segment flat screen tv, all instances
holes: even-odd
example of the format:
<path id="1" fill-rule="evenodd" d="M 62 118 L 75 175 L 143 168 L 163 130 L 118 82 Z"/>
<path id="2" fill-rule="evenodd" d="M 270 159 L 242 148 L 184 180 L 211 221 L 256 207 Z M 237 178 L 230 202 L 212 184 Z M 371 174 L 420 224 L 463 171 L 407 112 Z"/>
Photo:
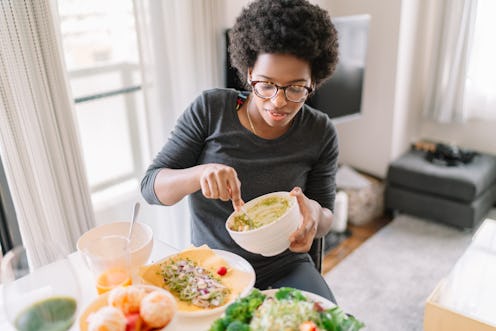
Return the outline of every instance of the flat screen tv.
<path id="1" fill-rule="evenodd" d="M 326 113 L 330 118 L 343 118 L 361 113 L 362 97 L 367 47 L 368 34 L 370 17 L 369 15 L 357 15 L 351 16 L 334 17 L 332 20 L 338 32 L 339 48 L 339 61 L 331 78 L 324 82 L 306 102 L 311 106 Z"/>
<path id="2" fill-rule="evenodd" d="M 332 21 L 338 31 L 339 49 L 339 61 L 331 78 L 325 81 L 313 94 L 307 101 L 307 104 L 317 109 L 326 113 L 332 119 L 342 119 L 360 114 L 361 110 L 364 76 L 366 60 L 367 46 L 370 15 L 354 15 L 352 16 L 345 16 L 333 17 Z M 231 87 L 240 90 L 245 89 L 239 81 L 236 71 L 231 66 L 226 46 L 226 87 Z M 226 31 L 226 45 L 228 45 L 228 35 Z"/>

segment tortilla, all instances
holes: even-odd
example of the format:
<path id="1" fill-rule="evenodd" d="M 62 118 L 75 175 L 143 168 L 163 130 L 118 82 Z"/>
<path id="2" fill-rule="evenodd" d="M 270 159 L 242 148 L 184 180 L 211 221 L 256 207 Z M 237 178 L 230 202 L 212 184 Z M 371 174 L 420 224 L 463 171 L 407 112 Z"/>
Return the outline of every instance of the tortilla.
<path id="1" fill-rule="evenodd" d="M 191 247 L 184 250 L 177 254 L 165 258 L 152 264 L 144 266 L 140 268 L 140 277 L 145 283 L 163 288 L 171 292 L 176 299 L 177 305 L 179 311 L 188 312 L 217 309 L 219 307 L 204 308 L 196 306 L 191 303 L 180 300 L 176 294 L 170 290 L 161 275 L 161 265 L 169 260 L 188 259 L 195 262 L 212 273 L 217 276 L 217 270 L 224 265 L 229 271 L 223 276 L 219 276 L 221 283 L 230 289 L 230 293 L 222 306 L 224 306 L 238 298 L 241 293 L 247 289 L 253 281 L 254 275 L 250 273 L 231 267 L 227 261 L 218 255 L 206 245 L 198 247 Z"/>

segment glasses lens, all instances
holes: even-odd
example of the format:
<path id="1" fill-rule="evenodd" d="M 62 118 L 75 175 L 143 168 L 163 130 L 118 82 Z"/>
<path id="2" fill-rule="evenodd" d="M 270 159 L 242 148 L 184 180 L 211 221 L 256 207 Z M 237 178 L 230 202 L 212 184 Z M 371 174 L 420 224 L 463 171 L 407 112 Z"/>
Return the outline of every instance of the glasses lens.
<path id="1" fill-rule="evenodd" d="M 275 95 L 277 91 L 277 87 L 274 85 L 267 82 L 258 82 L 255 86 L 254 88 L 257 95 L 262 98 L 271 98 Z"/>
<path id="2" fill-rule="evenodd" d="M 305 88 L 301 86 L 291 85 L 293 86 L 288 86 L 285 91 L 286 97 L 289 100 L 295 102 L 300 102 L 304 100 L 308 95 L 308 90 Z"/>

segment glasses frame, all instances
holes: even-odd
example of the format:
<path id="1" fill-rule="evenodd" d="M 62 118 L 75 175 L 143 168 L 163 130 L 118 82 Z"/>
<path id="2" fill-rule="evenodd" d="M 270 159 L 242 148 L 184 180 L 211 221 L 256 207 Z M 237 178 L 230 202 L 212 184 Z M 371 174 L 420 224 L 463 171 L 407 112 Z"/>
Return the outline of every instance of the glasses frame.
<path id="1" fill-rule="evenodd" d="M 313 88 L 304 85 L 294 84 L 287 85 L 283 86 L 281 86 L 269 81 L 257 80 L 253 81 L 250 81 L 250 85 L 251 85 L 255 94 L 259 97 L 263 99 L 270 99 L 274 98 L 277 94 L 279 90 L 283 90 L 284 92 L 285 99 L 290 102 L 299 103 L 304 102 L 313 91 Z M 290 100 L 287 95 L 286 93 L 286 89 L 290 87 L 298 87 L 305 88 L 308 92 L 308 93 L 302 100 L 298 101 Z M 276 87 L 276 91 L 275 92 L 272 96 L 268 97 L 260 95 L 257 91 L 255 87 L 258 83 L 264 83 L 269 84 Z"/>

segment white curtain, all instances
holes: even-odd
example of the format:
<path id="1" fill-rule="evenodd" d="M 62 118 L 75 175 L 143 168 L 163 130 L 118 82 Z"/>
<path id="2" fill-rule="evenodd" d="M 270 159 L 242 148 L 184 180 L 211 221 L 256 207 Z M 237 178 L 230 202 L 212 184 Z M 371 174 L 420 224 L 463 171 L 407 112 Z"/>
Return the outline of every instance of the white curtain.
<path id="1" fill-rule="evenodd" d="M 467 74 L 464 107 L 468 114 L 469 118 L 480 119 L 496 119 L 496 45 L 494 42 L 494 32 L 496 29 L 496 21 L 494 17 L 496 10 L 496 1 L 492 0 L 477 0 L 477 16 L 474 29 L 474 35 L 472 45 L 470 52 L 468 70 Z"/>
<path id="2" fill-rule="evenodd" d="M 442 5 L 437 16 L 439 22 L 437 39 L 433 44 L 434 53 L 432 57 L 434 61 L 431 67 L 431 77 L 429 77 L 428 93 L 424 113 L 426 117 L 441 123 L 462 122 L 467 119 L 467 112 L 464 108 L 465 85 L 468 66 L 469 52 L 473 35 L 477 4 L 477 0 L 442 0 Z"/>
<path id="3" fill-rule="evenodd" d="M 58 31 L 59 24 L 54 3 L 50 0 L 2 0 L 0 6 L 0 150 L 20 229 L 22 240 L 30 253 L 32 262 L 36 265 L 43 264 L 45 256 L 40 243 L 47 241 L 58 242 L 65 251 L 73 251 L 80 235 L 94 225 L 93 212 L 86 180 L 84 167 L 74 121 L 73 106 L 71 101 Z"/>
<path id="4" fill-rule="evenodd" d="M 151 150 L 150 161 L 165 143 L 177 118 L 202 90 L 222 86 L 222 70 L 224 58 L 223 31 L 221 24 L 223 20 L 223 11 L 222 0 L 197 1 L 193 0 L 134 0 L 143 72 L 143 86 L 147 107 L 147 120 Z M 157 237 L 180 248 L 186 246 L 190 241 L 189 214 L 185 198 L 181 203 L 171 207 L 153 207 L 156 217 L 153 226 Z"/>

